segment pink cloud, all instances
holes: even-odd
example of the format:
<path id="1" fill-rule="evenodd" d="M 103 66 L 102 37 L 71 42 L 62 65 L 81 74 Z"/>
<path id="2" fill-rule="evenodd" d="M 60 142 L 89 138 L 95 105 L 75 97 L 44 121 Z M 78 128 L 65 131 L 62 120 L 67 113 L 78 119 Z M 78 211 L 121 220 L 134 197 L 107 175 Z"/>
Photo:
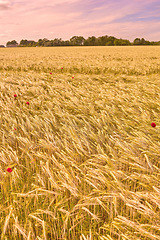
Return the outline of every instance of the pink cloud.
<path id="1" fill-rule="evenodd" d="M 136 36 L 141 36 L 148 40 L 160 40 L 159 26 L 160 20 L 150 20 L 143 21 L 144 18 L 157 16 L 157 19 L 160 15 L 159 12 L 159 8 L 151 7 L 159 2 L 155 0 L 125 0 L 113 1 L 109 0 L 103 1 L 87 0 L 83 3 L 79 0 L 30 0 L 26 1 L 22 0 L 0 0 L 0 22 L 1 20 L 0 29 L 0 44 L 6 44 L 6 42 L 14 39 L 19 42 L 21 39 L 36 40 L 36 41 L 40 38 L 50 38 L 48 39 L 60 38 L 66 40 L 75 35 L 80 35 L 86 38 L 89 36 L 95 36 L 110 35 L 121 38 L 127 38 L 132 42 Z M 127 17 L 131 15 L 134 16 L 132 21 Z M 136 22 L 134 22 L 134 18 L 136 18 Z M 123 22 L 120 20 L 124 18 Z"/>
<path id="2" fill-rule="evenodd" d="M 10 8 L 10 5 L 8 1 L 4 0 L 0 0 L 0 12 L 2 10 L 6 10 Z"/>

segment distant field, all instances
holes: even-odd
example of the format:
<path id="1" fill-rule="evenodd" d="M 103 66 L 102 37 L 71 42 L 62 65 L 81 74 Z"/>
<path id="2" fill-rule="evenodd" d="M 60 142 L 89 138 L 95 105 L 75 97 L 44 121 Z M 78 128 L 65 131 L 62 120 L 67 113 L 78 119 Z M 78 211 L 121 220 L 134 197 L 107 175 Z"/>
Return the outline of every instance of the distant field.
<path id="1" fill-rule="evenodd" d="M 142 240 L 160 240 L 160 234 L 160 47 L 156 46 L 136 47 L 71 47 L 37 48 L 20 48 L 0 49 L 0 191 L 0 230 L 1 240 L 43 240 Z M 157 127 L 150 126 L 153 121 Z"/>
<path id="2" fill-rule="evenodd" d="M 46 73 L 51 70 L 55 73 L 61 73 L 61 65 L 63 65 L 63 73 L 86 74 L 88 75 L 93 74 L 104 74 L 109 73 L 116 74 L 139 75 L 153 74 L 160 73 L 160 55 L 159 57 L 160 50 L 160 46 L 143 46 L 145 47 L 135 46 L 132 47 L 128 46 L 123 47 L 119 46 L 115 47 L 113 46 L 107 47 L 71 47 L 37 48 L 17 48 L 0 49 L 0 71 L 32 71 Z"/>

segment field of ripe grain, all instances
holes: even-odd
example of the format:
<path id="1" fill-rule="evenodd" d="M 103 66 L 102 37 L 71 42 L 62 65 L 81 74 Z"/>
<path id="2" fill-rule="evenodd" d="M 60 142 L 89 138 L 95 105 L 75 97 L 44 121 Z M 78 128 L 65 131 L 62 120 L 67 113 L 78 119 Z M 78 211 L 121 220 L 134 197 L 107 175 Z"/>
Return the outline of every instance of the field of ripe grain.
<path id="1" fill-rule="evenodd" d="M 24 48 L 0 49 L 0 194 L 0 232 L 1 240 L 90 240 L 160 240 L 160 234 L 160 47 L 147 46 L 145 47 L 82 47 Z M 150 125 L 154 122 L 156 127 Z"/>

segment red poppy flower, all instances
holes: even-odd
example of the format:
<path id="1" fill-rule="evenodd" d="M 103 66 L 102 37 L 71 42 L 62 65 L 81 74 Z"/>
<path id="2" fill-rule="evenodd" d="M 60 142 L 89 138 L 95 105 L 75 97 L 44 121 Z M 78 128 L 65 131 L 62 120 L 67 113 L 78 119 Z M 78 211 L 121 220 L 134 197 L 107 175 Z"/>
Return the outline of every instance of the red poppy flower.
<path id="1" fill-rule="evenodd" d="M 63 69 L 63 67 L 60 68 Z"/>
<path id="2" fill-rule="evenodd" d="M 17 94 L 14 94 L 15 99 L 17 96 Z"/>
<path id="3" fill-rule="evenodd" d="M 71 78 L 74 79 L 74 77 Z"/>
<path id="4" fill-rule="evenodd" d="M 16 130 L 16 128 L 13 129 Z"/>
<path id="5" fill-rule="evenodd" d="M 52 74 L 51 71 L 50 74 Z"/>
<path id="6" fill-rule="evenodd" d="M 12 172 L 12 169 L 11 168 L 7 168 L 8 173 L 9 172 Z"/>
<path id="7" fill-rule="evenodd" d="M 27 105 L 29 105 L 29 102 L 26 102 Z"/>
<path id="8" fill-rule="evenodd" d="M 156 125 L 154 122 L 152 123 L 151 124 L 152 127 L 156 127 Z"/>

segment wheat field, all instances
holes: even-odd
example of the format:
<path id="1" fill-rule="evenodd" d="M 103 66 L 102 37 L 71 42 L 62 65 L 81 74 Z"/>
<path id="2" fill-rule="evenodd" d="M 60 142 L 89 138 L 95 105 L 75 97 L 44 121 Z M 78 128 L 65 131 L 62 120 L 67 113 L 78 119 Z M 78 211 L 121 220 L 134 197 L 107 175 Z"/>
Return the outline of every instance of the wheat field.
<path id="1" fill-rule="evenodd" d="M 53 240 L 160 240 L 160 46 L 130 47 L 125 47 L 86 47 L 20 48 L 0 49 L 0 108 L 1 112 L 0 121 L 0 232 L 1 240 Z M 153 121 L 157 127 L 150 126 Z"/>

